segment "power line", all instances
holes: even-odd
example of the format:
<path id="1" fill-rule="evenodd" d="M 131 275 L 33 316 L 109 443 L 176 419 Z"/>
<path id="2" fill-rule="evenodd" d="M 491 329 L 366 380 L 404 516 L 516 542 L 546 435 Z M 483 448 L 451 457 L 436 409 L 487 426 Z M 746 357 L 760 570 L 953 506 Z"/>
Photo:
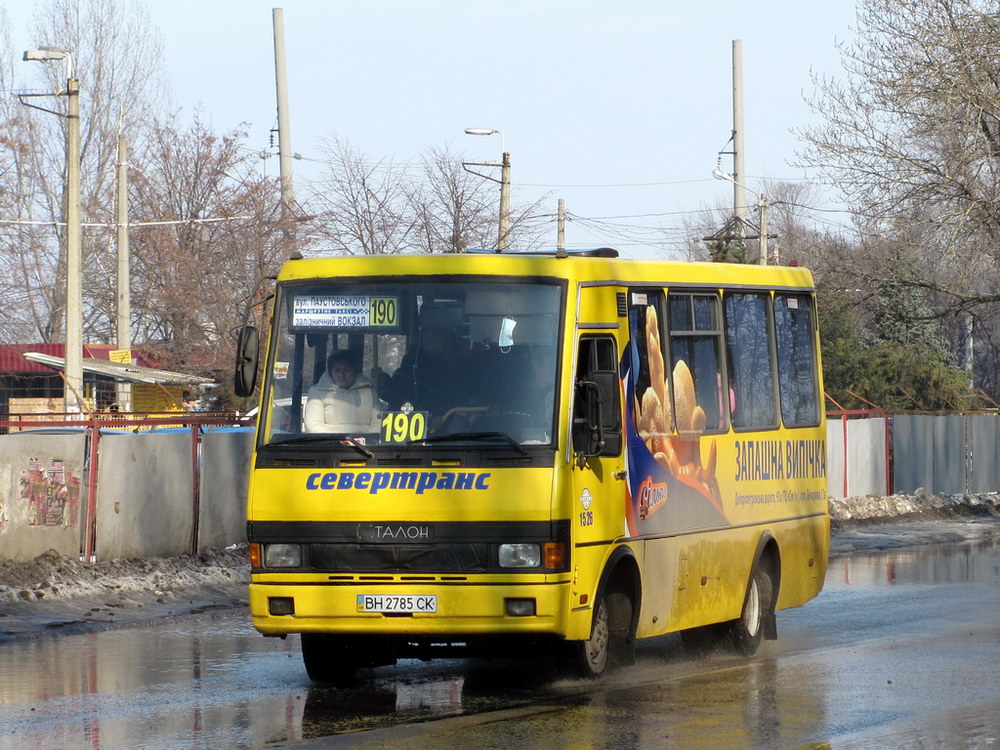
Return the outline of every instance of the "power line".
<path id="1" fill-rule="evenodd" d="M 517 183 L 523 186 L 528 187 L 553 188 L 617 188 L 638 187 L 661 186 L 677 185 L 710 182 L 714 181 L 711 179 L 694 179 L 690 180 L 650 182 L 629 183 L 577 184 L 569 183 L 557 184 L 535 183 Z"/>

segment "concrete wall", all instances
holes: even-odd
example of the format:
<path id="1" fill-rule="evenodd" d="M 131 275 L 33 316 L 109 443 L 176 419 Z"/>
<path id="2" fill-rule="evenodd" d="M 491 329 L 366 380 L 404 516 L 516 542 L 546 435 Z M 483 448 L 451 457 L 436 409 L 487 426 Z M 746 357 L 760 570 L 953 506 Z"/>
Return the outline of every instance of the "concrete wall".
<path id="1" fill-rule="evenodd" d="M 96 498 L 95 552 L 98 560 L 179 555 L 188 553 L 192 540 L 195 501 L 192 466 L 192 436 L 189 430 L 132 433 L 103 430 L 100 437 Z M 83 469 L 88 440 L 82 431 L 74 434 L 20 433 L 0 436 L 0 561 L 24 562 L 50 549 L 74 558 L 83 552 L 87 491 Z M 198 550 L 245 542 L 245 501 L 253 433 L 247 430 L 222 430 L 201 435 L 199 483 Z"/>
<path id="2" fill-rule="evenodd" d="M 199 549 L 224 547 L 239 542 L 245 542 L 246 515 L 246 497 L 251 456 L 254 436 L 252 432 L 219 432 L 204 435 L 202 441 L 202 459 L 199 537 Z"/>
<path id="3" fill-rule="evenodd" d="M 96 550 L 98 560 L 179 555 L 188 553 L 193 529 L 192 456 L 192 439 L 189 432 L 165 433 L 105 433 L 101 436 L 98 484 Z"/>
<path id="4" fill-rule="evenodd" d="M 76 434 L 15 434 L 4 436 L 0 443 L 0 560 L 29 560 L 51 549 L 63 555 L 76 557 L 81 551 L 81 536 L 85 515 L 86 489 L 83 479 L 85 435 L 81 432 Z"/>

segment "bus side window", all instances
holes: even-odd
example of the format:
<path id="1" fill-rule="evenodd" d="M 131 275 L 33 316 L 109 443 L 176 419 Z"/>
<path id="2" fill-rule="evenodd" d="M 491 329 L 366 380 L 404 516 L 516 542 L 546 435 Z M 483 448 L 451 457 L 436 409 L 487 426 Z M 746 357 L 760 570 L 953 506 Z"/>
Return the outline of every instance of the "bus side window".
<path id="1" fill-rule="evenodd" d="M 586 455 L 615 456 L 620 455 L 622 445 L 620 383 L 617 370 L 617 348 L 612 337 L 581 337 L 578 354 L 573 421 L 573 449 Z M 600 429 L 604 442 L 597 446 L 592 445 L 592 439 L 598 429 L 596 422 L 597 414 L 590 408 L 594 403 L 594 390 L 601 392 Z"/>
<path id="2" fill-rule="evenodd" d="M 765 429 L 778 427 L 773 351 L 769 311 L 769 295 L 762 293 L 732 292 L 726 294 L 724 301 L 731 418 L 734 429 Z"/>
<path id="3" fill-rule="evenodd" d="M 705 432 L 719 432 L 726 429 L 726 414 L 729 410 L 724 402 L 720 347 L 722 335 L 718 296 L 714 294 L 684 293 L 670 292 L 668 299 L 670 322 L 670 348 L 674 390 L 675 422 L 680 436 L 693 436 Z M 704 415 L 703 425 L 698 407 Z"/>
<path id="4" fill-rule="evenodd" d="M 637 429 L 644 439 L 666 437 L 673 433 L 674 426 L 671 396 L 671 372 L 666 366 L 665 337 L 663 327 L 666 319 L 662 291 L 633 293 L 633 305 L 629 313 L 630 336 L 636 356 L 635 389 L 631 395 L 634 401 Z"/>
<path id="5" fill-rule="evenodd" d="M 819 404 L 815 344 L 815 327 L 811 299 L 808 295 L 776 294 L 774 300 L 774 312 L 781 411 L 785 427 L 813 426 L 819 424 Z"/>

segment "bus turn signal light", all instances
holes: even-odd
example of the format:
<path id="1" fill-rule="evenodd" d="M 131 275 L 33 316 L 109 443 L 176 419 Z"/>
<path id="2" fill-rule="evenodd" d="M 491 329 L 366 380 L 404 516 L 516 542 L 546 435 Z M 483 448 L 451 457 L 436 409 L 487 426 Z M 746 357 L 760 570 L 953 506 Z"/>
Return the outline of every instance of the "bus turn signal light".
<path id="1" fill-rule="evenodd" d="M 548 569 L 563 569 L 565 560 L 564 545 L 560 542 L 550 542 L 544 544 L 544 567 Z"/>

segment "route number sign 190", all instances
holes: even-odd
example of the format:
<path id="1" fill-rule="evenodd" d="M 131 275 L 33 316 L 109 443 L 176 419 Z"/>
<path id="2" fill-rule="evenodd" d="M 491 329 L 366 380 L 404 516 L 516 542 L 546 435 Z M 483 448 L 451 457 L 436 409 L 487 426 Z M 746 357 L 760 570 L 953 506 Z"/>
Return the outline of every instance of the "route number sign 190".
<path id="1" fill-rule="evenodd" d="M 396 412 L 387 412 L 381 421 L 381 439 L 382 443 L 399 444 L 420 440 L 426 438 L 428 422 L 426 412 L 408 412 L 398 411 Z"/>

